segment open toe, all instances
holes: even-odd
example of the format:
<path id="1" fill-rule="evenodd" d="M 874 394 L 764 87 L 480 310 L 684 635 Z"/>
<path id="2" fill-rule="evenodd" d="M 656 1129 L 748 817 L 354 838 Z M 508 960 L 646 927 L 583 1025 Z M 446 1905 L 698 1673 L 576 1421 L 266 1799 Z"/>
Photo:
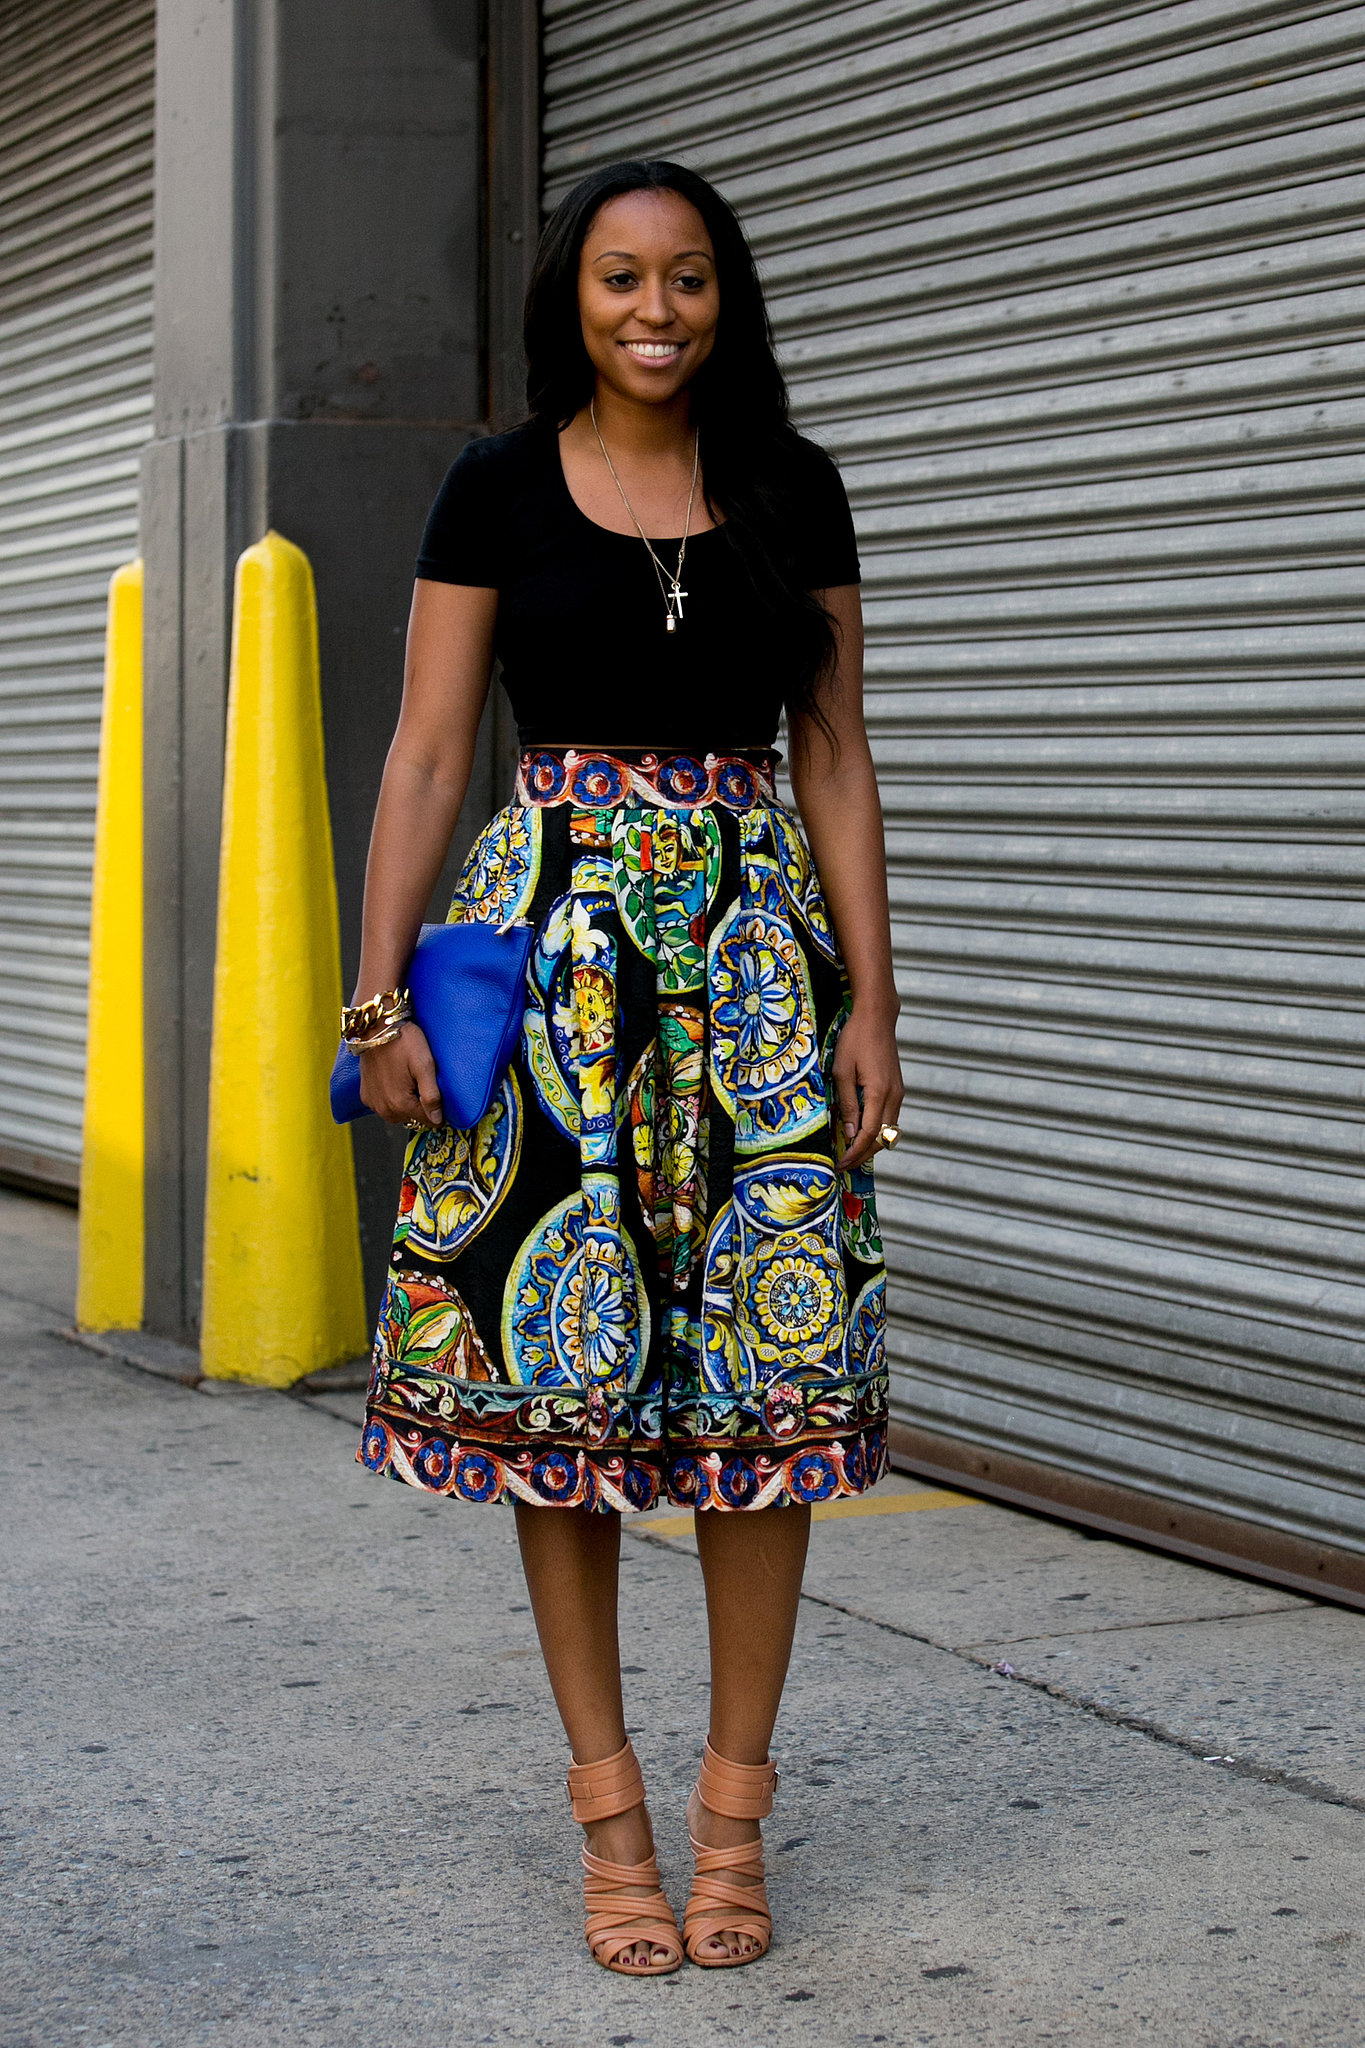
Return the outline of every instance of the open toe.
<path id="1" fill-rule="evenodd" d="M 688 1959 L 703 1968 L 735 1967 L 757 1960 L 768 1951 L 773 1925 L 764 1883 L 763 1845 L 761 1839 L 725 1847 L 706 1846 L 691 1836 L 695 1870 L 692 1892 L 685 1910 L 683 1934 Z M 763 1819 L 771 1812 L 777 1773 L 771 1762 L 752 1766 L 733 1764 L 714 1751 L 707 1740 L 696 1795 L 707 1810 L 735 1819 Z"/>
<path id="2" fill-rule="evenodd" d="M 617 1973 L 634 1976 L 663 1975 L 679 1969 L 684 1955 L 675 1915 L 662 1889 L 655 1854 L 636 1864 L 622 1864 L 596 1856 L 585 1846 L 582 1852 L 586 1914 L 585 1936 L 594 1961 Z M 568 1784 L 575 1819 L 584 1824 L 609 1819 L 643 1804 L 646 1789 L 629 1739 L 619 1753 L 598 1763 L 570 1766 Z"/>

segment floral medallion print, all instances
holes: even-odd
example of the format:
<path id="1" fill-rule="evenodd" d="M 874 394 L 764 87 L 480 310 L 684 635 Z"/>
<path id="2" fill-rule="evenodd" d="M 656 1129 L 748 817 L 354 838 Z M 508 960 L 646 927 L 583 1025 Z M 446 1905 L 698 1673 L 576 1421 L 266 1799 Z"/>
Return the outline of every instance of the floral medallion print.
<path id="1" fill-rule="evenodd" d="M 503 1350 L 510 1380 L 518 1384 L 558 1384 L 586 1388 L 593 1382 L 616 1380 L 628 1389 L 637 1383 L 648 1348 L 649 1307 L 635 1253 L 621 1232 L 616 1184 L 611 1176 L 584 1173 L 581 1192 L 554 1207 L 532 1231 L 512 1263 L 505 1290 L 502 1323 Z"/>
<path id="2" fill-rule="evenodd" d="M 542 828 L 540 812 L 510 807 L 497 815 L 479 835 L 466 860 L 450 904 L 447 922 L 506 923 L 525 914 L 534 894 L 540 871 Z"/>
<path id="3" fill-rule="evenodd" d="M 842 1268 L 830 1257 L 827 1243 L 816 1236 L 759 1246 L 744 1288 L 746 1318 L 743 1333 L 759 1358 L 767 1362 L 818 1363 L 829 1355 L 842 1326 L 844 1308 Z"/>
<path id="4" fill-rule="evenodd" d="M 415 1135 L 408 1148 L 394 1248 L 409 1248 L 441 1261 L 453 1260 L 491 1219 L 516 1173 L 521 1145 L 522 1103 L 515 1073 L 509 1072 L 480 1124 L 467 1132 L 447 1125 Z"/>
<path id="5" fill-rule="evenodd" d="M 708 1237 L 703 1288 L 703 1380 L 714 1391 L 764 1384 L 773 1366 L 804 1367 L 820 1366 L 840 1351 L 847 1317 L 847 1289 L 839 1236 L 837 1177 L 827 1161 L 806 1156 L 764 1160 L 736 1173 L 733 1198 Z"/>
<path id="6" fill-rule="evenodd" d="M 563 1135 L 582 1147 L 585 1161 L 604 1163 L 612 1158 L 615 1143 L 617 1078 L 614 907 L 610 862 L 596 853 L 580 853 L 573 863 L 573 887 L 552 905 L 537 938 L 528 967 L 528 1000 L 523 1022 L 523 1055 L 540 1108 Z"/>
<path id="7" fill-rule="evenodd" d="M 814 865 L 794 820 L 779 805 L 752 815 L 744 821 L 743 838 L 749 851 L 764 850 L 765 837 L 770 839 L 779 875 L 791 910 L 801 919 L 815 944 L 828 959 L 838 961 L 837 947 L 825 908 Z"/>
<path id="8" fill-rule="evenodd" d="M 750 901 L 736 903 L 711 941 L 709 964 L 712 1030 L 711 1077 L 716 1094 L 735 1123 L 737 1151 L 752 1151 L 789 1144 L 827 1125 L 827 1106 L 819 1065 L 813 997 L 806 958 L 794 935 L 771 861 L 748 862 L 754 887 Z"/>
<path id="9" fill-rule="evenodd" d="M 488 1114 L 474 1132 L 419 1132 L 409 1147 L 359 1458 L 370 1468 L 433 1494 L 469 1501 L 516 1500 L 630 1513 L 666 1498 L 680 1505 L 734 1512 L 857 1494 L 878 1479 L 886 1462 L 885 1284 L 872 1173 L 839 1174 L 828 1107 L 830 1068 L 849 1000 L 814 869 L 794 819 L 775 802 L 768 757 L 541 750 L 523 757 L 516 801 L 480 835 L 460 877 L 451 918 L 528 916 L 535 926 L 519 1052 Z"/>
<path id="10" fill-rule="evenodd" d="M 885 1275 L 881 1274 L 868 1281 L 854 1303 L 849 1319 L 847 1337 L 847 1360 L 850 1373 L 858 1375 L 883 1373 L 885 1369 Z"/>
<path id="11" fill-rule="evenodd" d="M 539 929 L 527 970 L 528 996 L 523 1025 L 523 1056 L 540 1109 L 564 1136 L 577 1143 L 579 1127 L 576 1062 L 574 1047 L 575 1017 L 566 985 L 571 969 L 570 951 L 573 897 L 566 893 L 556 900 Z"/>
<path id="12" fill-rule="evenodd" d="M 739 1258 L 737 1221 L 733 1201 L 726 1203 L 709 1228 L 705 1253 L 698 1367 L 701 1387 L 714 1393 L 734 1393 L 752 1386 L 751 1361 L 747 1360 L 737 1334 L 734 1311 L 734 1291 Z"/>

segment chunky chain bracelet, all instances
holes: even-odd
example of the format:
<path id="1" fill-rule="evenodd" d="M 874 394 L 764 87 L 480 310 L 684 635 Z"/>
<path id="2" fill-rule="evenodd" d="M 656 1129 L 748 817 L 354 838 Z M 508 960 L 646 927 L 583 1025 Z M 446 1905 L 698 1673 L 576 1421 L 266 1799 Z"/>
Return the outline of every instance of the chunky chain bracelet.
<path id="1" fill-rule="evenodd" d="M 400 1026 L 411 1017 L 410 994 L 406 988 L 396 988 L 377 995 L 358 1005 L 343 1008 L 341 1012 L 341 1036 L 350 1044 L 372 1038 L 374 1034 L 391 1026 Z"/>

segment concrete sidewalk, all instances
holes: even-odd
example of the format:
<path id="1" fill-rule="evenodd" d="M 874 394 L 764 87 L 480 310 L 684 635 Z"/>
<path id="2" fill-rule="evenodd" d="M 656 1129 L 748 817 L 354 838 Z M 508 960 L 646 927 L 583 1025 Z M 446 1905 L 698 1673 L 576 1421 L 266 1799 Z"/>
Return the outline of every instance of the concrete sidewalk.
<path id="1" fill-rule="evenodd" d="M 582 1944 L 575 1842 L 562 1785 L 566 1754 L 537 1654 L 507 1512 L 433 1503 L 354 1465 L 356 1397 L 192 1390 L 67 1342 L 74 1218 L 56 1207 L 0 1196 L 0 1373 L 3 1377 L 5 1918 L 10 1941 L 0 2006 L 2 2048 L 500 2043 L 657 2048 L 718 2043 L 1153 2043 L 1172 2048 L 1272 2048 L 1365 2043 L 1365 1711 L 1360 1692 L 1365 1616 L 899 1480 L 888 1511 L 818 1521 L 791 1683 L 775 1746 L 784 1776 L 768 1837 L 778 1940 L 758 1967 L 631 1984 L 594 1968 Z M 630 1720 L 650 1785 L 666 1882 L 680 1905 L 688 1869 L 681 1809 L 704 1730 L 706 1675 L 699 1577 L 685 1520 L 664 1512 L 629 1525 L 622 1587 Z"/>

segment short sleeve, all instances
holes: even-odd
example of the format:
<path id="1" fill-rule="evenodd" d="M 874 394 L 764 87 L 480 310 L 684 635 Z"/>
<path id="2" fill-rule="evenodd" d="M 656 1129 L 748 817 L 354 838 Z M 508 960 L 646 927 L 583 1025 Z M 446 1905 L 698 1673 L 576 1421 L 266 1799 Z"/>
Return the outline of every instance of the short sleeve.
<path id="1" fill-rule="evenodd" d="M 800 508 L 797 537 L 798 557 L 807 589 L 818 590 L 860 583 L 861 573 L 853 519 L 843 481 L 833 460 L 814 444 L 802 441 L 802 475 L 795 503 Z"/>
<path id="2" fill-rule="evenodd" d="M 417 560 L 416 575 L 421 579 L 493 589 L 501 587 L 503 518 L 496 481 L 497 465 L 488 459 L 492 451 L 488 439 L 471 441 L 449 469 L 428 515 Z"/>

